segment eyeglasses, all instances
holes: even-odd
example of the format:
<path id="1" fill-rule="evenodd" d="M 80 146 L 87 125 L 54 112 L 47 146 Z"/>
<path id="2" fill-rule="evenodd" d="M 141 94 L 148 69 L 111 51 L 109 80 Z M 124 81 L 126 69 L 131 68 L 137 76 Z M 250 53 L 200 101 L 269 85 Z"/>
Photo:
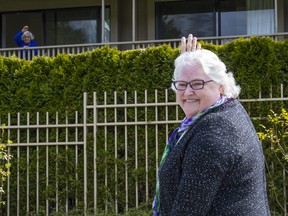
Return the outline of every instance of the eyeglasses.
<path id="1" fill-rule="evenodd" d="M 176 90 L 181 91 L 187 90 L 186 89 L 189 84 L 190 86 L 193 90 L 199 90 L 203 89 L 205 84 L 214 81 L 212 80 L 207 81 L 201 80 L 192 80 L 191 82 L 179 81 L 174 81 L 172 82 Z"/>

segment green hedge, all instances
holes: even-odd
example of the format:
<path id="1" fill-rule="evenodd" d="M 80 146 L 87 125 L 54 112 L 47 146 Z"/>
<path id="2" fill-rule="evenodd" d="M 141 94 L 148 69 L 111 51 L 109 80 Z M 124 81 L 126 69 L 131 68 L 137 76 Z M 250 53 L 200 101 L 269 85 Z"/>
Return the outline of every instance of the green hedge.
<path id="1" fill-rule="evenodd" d="M 120 95 L 124 91 L 128 91 L 128 101 L 133 101 L 133 94 L 136 89 L 138 93 L 138 100 L 144 102 L 144 90 L 152 91 L 156 89 L 163 90 L 169 88 L 173 72 L 174 60 L 179 54 L 179 49 L 174 49 L 167 45 L 153 47 L 142 50 L 121 51 L 106 47 L 75 55 L 59 54 L 55 58 L 43 57 L 36 57 L 31 61 L 21 60 L 15 57 L 0 57 L 0 98 L 1 122 L 5 123 L 8 113 L 13 114 L 30 112 L 35 120 L 35 112 L 63 113 L 68 112 L 69 119 L 73 119 L 73 112 L 77 110 L 82 115 L 83 92 L 88 92 L 91 102 L 92 92 L 96 91 L 100 104 L 103 99 L 103 92 L 107 92 L 108 96 L 117 91 Z M 267 38 L 254 37 L 250 39 L 239 39 L 221 46 L 205 43 L 201 46 L 214 52 L 226 63 L 228 70 L 233 72 L 236 80 L 241 86 L 242 90 L 240 98 L 258 98 L 260 86 L 263 97 L 270 97 L 270 88 L 273 87 L 273 97 L 280 97 L 279 88 L 280 84 L 284 84 L 284 94 L 288 95 L 287 77 L 288 73 L 288 41 L 277 41 Z M 78 182 L 71 178 L 67 179 L 75 168 L 72 159 L 75 153 L 74 148 L 59 147 L 57 155 L 55 147 L 50 147 L 49 151 L 51 163 L 51 174 L 56 177 L 50 181 L 48 189 L 45 185 L 45 175 L 40 176 L 41 198 L 49 197 L 50 203 L 55 203 L 55 179 L 59 179 L 59 187 L 64 187 L 68 180 L 69 190 L 60 194 L 59 205 L 64 209 L 66 192 L 73 202 L 73 197 L 77 188 L 79 200 L 83 197 L 83 186 L 80 178 Z M 284 202 L 284 185 L 288 186 L 282 176 L 282 168 L 269 149 L 269 143 L 263 143 L 267 165 L 273 164 L 274 170 L 268 177 L 269 200 L 273 215 L 283 215 L 283 210 L 279 204 Z M 104 130 L 97 133 L 99 160 L 99 185 L 103 185 L 105 165 L 113 169 L 115 163 L 113 145 L 109 146 L 108 152 L 104 150 Z M 118 178 L 123 182 L 117 187 L 125 189 L 125 163 L 133 169 L 133 161 L 134 147 L 129 148 L 130 161 L 125 161 L 124 154 L 124 128 L 119 127 L 118 131 L 119 141 L 119 157 L 117 161 L 119 168 Z M 284 106 L 287 106 L 286 102 L 256 102 L 252 103 L 243 103 L 252 117 L 267 116 L 271 108 L 277 112 Z M 129 177 L 129 189 L 133 194 L 135 178 L 139 180 L 140 195 L 139 200 L 145 204 L 145 164 L 139 164 L 139 169 L 133 171 Z M 149 192 L 152 200 L 155 182 L 155 146 L 153 142 L 149 144 L 149 163 L 152 167 L 149 171 Z M 98 192 L 102 194 L 98 201 L 99 210 L 103 210 L 105 198 L 110 200 L 111 207 L 108 211 L 113 211 L 114 195 L 114 186 L 109 188 L 100 187 Z M 35 162 L 38 151 L 41 162 L 40 170 L 45 170 L 45 159 L 46 151 L 45 147 L 39 147 L 39 149 L 31 148 L 30 157 L 31 164 L 30 171 L 36 170 Z M 23 178 L 19 182 L 25 186 L 26 170 L 26 153 L 22 151 L 19 161 L 19 171 Z M 161 154 L 166 142 L 165 128 L 159 127 L 158 138 L 162 143 L 159 152 Z M 93 180 L 88 181 L 88 207 L 93 206 Z M 119 201 L 119 210 L 124 212 L 125 200 L 125 193 L 119 189 L 118 197 Z M 88 145 L 88 160 L 92 160 L 93 134 L 89 134 Z M 16 187 L 16 161 L 12 164 L 11 187 Z M 138 155 L 140 161 L 145 161 L 145 145 L 139 144 Z M 259 124 L 264 122 L 258 120 L 253 120 L 257 130 L 261 130 Z M 107 141 L 113 143 L 114 133 L 108 133 Z M 108 120 L 114 121 L 113 111 L 107 112 Z M 35 184 L 31 188 L 31 200 L 35 199 Z M 109 185 L 113 185 L 114 174 L 110 172 L 109 177 Z M 56 161 L 64 168 L 63 172 L 57 172 Z M 92 176 L 93 164 L 88 163 L 88 174 Z M 145 118 L 145 110 L 139 110 L 139 119 Z M 139 136 L 144 138 L 144 127 L 139 127 Z M 128 112 L 128 118 L 133 119 L 134 112 L 131 108 Z M 83 173 L 83 161 L 79 161 L 79 173 Z M 11 200 L 16 199 L 16 192 L 11 190 Z M 129 202 L 135 203 L 135 195 L 130 195 Z M 124 111 L 119 110 L 119 118 L 123 117 Z M 175 110 L 171 110 L 168 115 L 175 116 Z M 148 119 L 156 119 L 153 115 L 148 113 Z M 45 122 L 45 115 L 41 115 L 40 121 Z M 25 212 L 26 205 L 22 205 L 20 210 Z M 20 190 L 25 194 L 26 189 L 23 185 Z M 46 212 L 44 204 L 39 212 Z M 164 95 L 159 95 L 159 101 L 164 100 Z M 174 94 L 171 90 L 171 100 L 175 100 Z M 104 113 L 99 113 L 99 118 L 104 118 Z M 148 139 L 155 140 L 155 133 Z M 25 197 L 21 197 L 21 202 L 26 203 Z M 160 118 L 165 111 L 160 109 Z M 35 211 L 32 202 L 30 211 Z M 107 159 L 104 164 L 101 155 Z M 154 129 L 148 127 L 152 135 Z M 84 153 L 79 151 L 79 158 Z M 171 125 L 170 131 L 176 126 Z M 134 130 L 128 128 L 128 133 Z M 45 136 L 39 137 L 45 141 Z M 64 117 L 58 121 L 65 121 Z M 65 140 L 65 133 L 61 132 Z M 130 143 L 136 141 L 131 138 Z M 276 189 L 279 196 L 275 196 Z M 46 200 L 39 201 L 45 204 Z M 147 100 L 153 101 L 154 97 Z M 56 137 L 50 137 L 51 141 Z M 30 176 L 34 182 L 34 176 Z M 123 96 L 118 99 L 124 100 Z M 84 205 L 80 202 L 79 207 Z M 84 131 L 79 131 L 80 135 Z"/>

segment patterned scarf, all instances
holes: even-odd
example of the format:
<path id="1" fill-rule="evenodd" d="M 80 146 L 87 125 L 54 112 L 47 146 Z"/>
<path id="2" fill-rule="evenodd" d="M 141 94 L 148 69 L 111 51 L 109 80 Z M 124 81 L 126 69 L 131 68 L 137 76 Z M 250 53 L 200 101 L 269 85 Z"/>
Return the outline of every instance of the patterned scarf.
<path id="1" fill-rule="evenodd" d="M 188 118 L 185 117 L 180 124 L 178 128 L 175 129 L 172 133 L 169 138 L 160 162 L 158 172 L 156 184 L 156 190 L 154 199 L 152 207 L 153 209 L 153 216 L 159 216 L 161 215 L 160 210 L 160 190 L 159 173 L 167 157 L 172 150 L 179 142 L 186 132 L 190 125 L 192 125 L 195 121 L 197 119 L 207 112 L 209 110 L 213 108 L 221 105 L 231 100 L 231 98 L 227 98 L 226 96 L 221 96 L 221 97 L 217 102 L 206 109 L 200 113 L 192 117 Z"/>

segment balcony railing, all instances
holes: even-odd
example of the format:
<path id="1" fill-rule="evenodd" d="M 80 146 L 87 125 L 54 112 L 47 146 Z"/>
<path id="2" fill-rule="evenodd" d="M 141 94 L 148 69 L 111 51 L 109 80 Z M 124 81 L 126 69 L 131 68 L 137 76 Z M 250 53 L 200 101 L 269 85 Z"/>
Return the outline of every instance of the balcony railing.
<path id="1" fill-rule="evenodd" d="M 43 56 L 54 57 L 58 54 L 62 53 L 73 54 L 78 54 L 84 52 L 93 50 L 104 46 L 108 46 L 112 48 L 116 48 L 120 50 L 143 49 L 154 46 L 158 46 L 164 44 L 168 44 L 172 47 L 175 48 L 179 47 L 180 43 L 180 39 L 168 39 L 164 40 L 154 40 L 136 41 L 118 42 L 102 43 L 80 44 L 66 45 L 44 46 L 38 46 L 37 48 L 39 56 Z M 236 39 L 241 38 L 249 38 L 254 36 L 261 37 L 268 37 L 274 40 L 283 40 L 288 38 L 288 32 L 280 33 L 260 35 L 244 35 L 230 36 L 208 37 L 199 37 L 198 40 L 201 41 L 215 44 L 217 45 L 221 45 L 227 42 L 230 42 Z M 32 59 L 34 55 L 35 46 L 31 48 L 27 48 L 28 52 L 23 52 L 23 48 L 4 48 L 0 49 L 0 55 L 8 57 L 15 56 L 26 59 Z"/>

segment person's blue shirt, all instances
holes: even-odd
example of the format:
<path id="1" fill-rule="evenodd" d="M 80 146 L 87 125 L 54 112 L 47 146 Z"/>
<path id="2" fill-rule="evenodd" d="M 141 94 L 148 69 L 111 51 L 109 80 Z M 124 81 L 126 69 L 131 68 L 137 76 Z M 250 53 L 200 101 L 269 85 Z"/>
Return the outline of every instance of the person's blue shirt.
<path id="1" fill-rule="evenodd" d="M 34 47 L 38 46 L 37 42 L 33 41 L 31 37 L 28 42 L 25 42 L 22 38 L 24 33 L 21 31 L 20 31 L 14 36 L 14 40 L 19 47 L 24 47 L 22 48 L 29 47 Z M 20 57 L 23 58 L 25 57 L 25 59 L 32 59 L 32 57 L 38 55 L 38 49 L 34 49 L 32 50 L 21 50 L 20 53 Z M 28 32 L 28 33 L 32 34 L 29 32 Z M 34 56 L 33 54 L 34 51 Z M 26 32 L 25 34 L 27 34 Z"/>

